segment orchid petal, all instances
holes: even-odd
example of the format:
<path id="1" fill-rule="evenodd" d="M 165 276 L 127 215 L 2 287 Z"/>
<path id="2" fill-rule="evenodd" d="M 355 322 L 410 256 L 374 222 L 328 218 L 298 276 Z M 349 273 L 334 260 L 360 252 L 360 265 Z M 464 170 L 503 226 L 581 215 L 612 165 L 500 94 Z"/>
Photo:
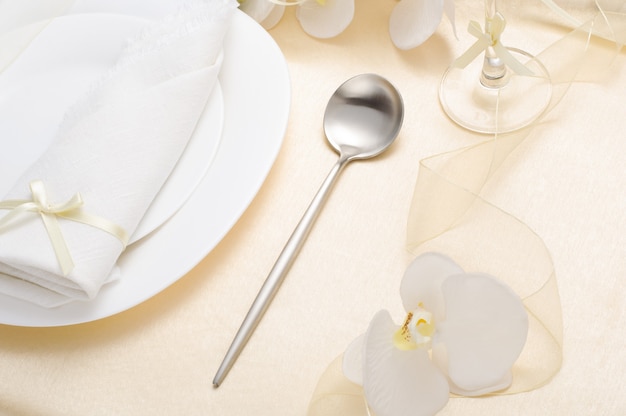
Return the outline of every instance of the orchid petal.
<path id="1" fill-rule="evenodd" d="M 446 309 L 446 320 L 437 324 L 437 341 L 444 345 L 445 349 L 440 346 L 433 348 L 433 359 L 449 376 L 451 391 L 466 395 L 479 395 L 506 388 L 510 383 L 510 370 L 524 347 L 528 330 L 528 317 L 520 298 L 512 289 L 491 276 L 480 274 L 462 274 L 451 276 L 443 282 L 442 288 Z"/>
<path id="2" fill-rule="evenodd" d="M 285 6 L 280 5 L 276 5 L 270 12 L 264 20 L 260 22 L 263 27 L 267 30 L 272 28 L 279 23 L 283 16 L 285 10 Z"/>
<path id="3" fill-rule="evenodd" d="M 345 30 L 352 20 L 354 15 L 354 0 L 327 0 L 321 1 L 311 0 L 307 0 L 298 6 L 296 16 L 305 32 L 317 38 L 330 38 L 338 35 Z"/>
<path id="4" fill-rule="evenodd" d="M 242 0 L 239 5 L 239 9 L 251 17 L 257 22 L 261 22 L 265 20 L 270 14 L 276 5 L 268 0 Z"/>
<path id="5" fill-rule="evenodd" d="M 443 3 L 443 10 L 445 15 L 446 15 L 452 26 L 453 32 L 455 36 L 458 39 L 456 28 L 455 19 L 455 9 L 454 0 L 444 0 Z"/>
<path id="6" fill-rule="evenodd" d="M 481 388 L 473 390 L 467 390 L 460 387 L 455 384 L 449 380 L 450 390 L 455 394 L 464 396 L 469 397 L 475 397 L 484 395 L 492 393 L 498 391 L 503 390 L 510 386 L 512 382 L 512 374 L 510 370 L 507 370 L 500 380 L 495 381 L 488 386 Z"/>
<path id="7" fill-rule="evenodd" d="M 389 31 L 393 42 L 399 49 L 410 49 L 418 46 L 428 39 L 435 31 L 439 25 L 443 14 L 443 0 L 401 0 L 394 8 L 391 14 L 389 25 Z"/>
<path id="8" fill-rule="evenodd" d="M 451 259 L 443 255 L 436 253 L 424 253 L 416 258 L 407 268 L 400 285 L 400 294 L 404 307 L 407 312 L 417 309 L 421 303 L 424 308 L 432 313 L 435 323 L 444 320 L 445 316 L 445 307 L 443 294 L 441 290 L 443 281 L 451 275 L 463 273 L 463 270 Z"/>
<path id="9" fill-rule="evenodd" d="M 365 343 L 365 334 L 362 334 L 350 343 L 350 344 L 344 353 L 342 361 L 342 370 L 344 375 L 352 382 L 359 385 L 363 385 L 363 362 Z"/>
<path id="10" fill-rule="evenodd" d="M 446 378 L 430 360 L 427 349 L 416 349 L 408 351 L 399 350 L 393 344 L 392 339 L 394 332 L 400 327 L 395 325 L 387 311 L 380 311 L 371 321 L 366 337 L 363 386 L 365 396 L 369 405 L 377 416 L 431 416 L 445 406 L 449 398 L 449 390 Z"/>

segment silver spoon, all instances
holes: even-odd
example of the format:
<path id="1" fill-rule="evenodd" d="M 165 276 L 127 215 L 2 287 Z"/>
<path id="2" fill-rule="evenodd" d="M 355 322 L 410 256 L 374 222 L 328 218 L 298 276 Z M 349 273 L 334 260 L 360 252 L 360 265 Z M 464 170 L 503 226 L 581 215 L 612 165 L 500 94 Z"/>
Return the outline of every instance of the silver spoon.
<path id="1" fill-rule="evenodd" d="M 213 380 L 214 387 L 219 387 L 248 341 L 278 290 L 329 194 L 339 174 L 349 161 L 360 159 L 366 159 L 378 155 L 390 146 L 397 136 L 402 124 L 404 112 L 402 98 L 393 85 L 381 76 L 373 74 L 361 74 L 346 81 L 340 86 L 329 100 L 324 116 L 324 131 L 329 142 L 339 154 L 339 159 L 332 169 L 289 239 L 268 276 L 240 327 Z"/>

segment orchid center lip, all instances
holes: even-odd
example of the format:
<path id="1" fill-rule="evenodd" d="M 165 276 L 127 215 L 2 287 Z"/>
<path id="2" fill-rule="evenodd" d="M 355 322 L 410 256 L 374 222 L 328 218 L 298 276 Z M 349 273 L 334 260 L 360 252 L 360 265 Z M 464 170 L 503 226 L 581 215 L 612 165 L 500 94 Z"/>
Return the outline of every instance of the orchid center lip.
<path id="1" fill-rule="evenodd" d="M 420 302 L 418 308 L 408 313 L 402 326 L 394 333 L 393 340 L 395 347 L 401 350 L 411 350 L 421 348 L 429 348 L 431 344 L 433 334 L 435 330 L 435 326 L 433 320 L 432 313 L 425 309 Z"/>

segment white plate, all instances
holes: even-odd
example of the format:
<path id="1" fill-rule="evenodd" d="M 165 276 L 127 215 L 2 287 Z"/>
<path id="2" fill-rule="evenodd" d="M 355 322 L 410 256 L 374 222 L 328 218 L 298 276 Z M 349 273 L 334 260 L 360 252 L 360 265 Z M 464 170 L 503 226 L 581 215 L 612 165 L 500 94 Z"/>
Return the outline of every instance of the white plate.
<path id="1" fill-rule="evenodd" d="M 76 302 L 53 309 L 42 308 L 0 294 L 0 323 L 22 326 L 61 326 L 93 321 L 124 311 L 152 297 L 182 277 L 216 246 L 245 210 L 256 194 L 273 164 L 282 143 L 288 117 L 290 97 L 289 79 L 285 60 L 277 45 L 265 30 L 242 12 L 237 11 L 224 45 L 224 60 L 219 79 L 223 95 L 224 116 L 221 142 L 211 165 L 195 191 L 175 215 L 150 235 L 129 247 L 118 262 L 122 275 L 121 279 L 105 286 L 95 300 L 88 302 Z"/>

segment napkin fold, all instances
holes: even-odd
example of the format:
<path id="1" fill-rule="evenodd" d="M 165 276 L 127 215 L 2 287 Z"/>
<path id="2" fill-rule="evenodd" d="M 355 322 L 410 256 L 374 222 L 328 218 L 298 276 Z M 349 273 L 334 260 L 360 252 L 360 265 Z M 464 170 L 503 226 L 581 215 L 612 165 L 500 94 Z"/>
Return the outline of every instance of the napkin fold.
<path id="1" fill-rule="evenodd" d="M 113 69 L 68 112 L 51 146 L 25 173 L 2 200 L 5 204 L 0 215 L 0 292 L 47 307 L 52 307 L 72 301 L 93 299 L 104 284 L 118 277 L 116 261 L 125 248 L 124 238 L 106 227 L 120 228 L 131 235 L 177 162 L 194 130 L 217 79 L 221 62 L 223 40 L 238 2 L 233 0 L 206 0 L 202 1 L 184 1 L 179 13 L 148 25 L 128 46 Z M 97 217 L 96 223 L 90 224 L 35 209 L 6 208 L 6 201 L 20 201 L 32 208 L 38 197 L 29 188 L 36 181 L 49 206 L 63 204 L 80 194 L 83 204 L 76 210 L 90 218 Z M 66 245 L 74 267 L 64 271 L 55 245 Z M 54 243 L 45 216 L 58 224 L 61 242 Z M 2 224 L 3 218 L 10 215 L 12 219 Z"/>

